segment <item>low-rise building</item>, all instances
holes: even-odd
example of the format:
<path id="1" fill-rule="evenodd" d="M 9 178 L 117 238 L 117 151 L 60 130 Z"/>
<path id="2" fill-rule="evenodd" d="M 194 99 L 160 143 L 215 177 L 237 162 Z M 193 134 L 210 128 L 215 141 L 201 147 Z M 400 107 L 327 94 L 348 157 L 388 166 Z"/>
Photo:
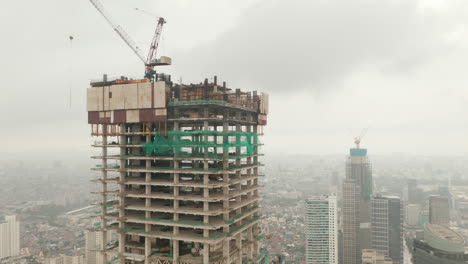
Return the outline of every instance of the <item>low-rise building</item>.
<path id="1" fill-rule="evenodd" d="M 427 223 L 424 230 L 424 239 L 419 238 L 413 239 L 413 264 L 464 264 L 468 263 L 468 256 L 465 252 L 464 247 L 464 238 L 458 233 L 446 226 L 442 225 Z"/>

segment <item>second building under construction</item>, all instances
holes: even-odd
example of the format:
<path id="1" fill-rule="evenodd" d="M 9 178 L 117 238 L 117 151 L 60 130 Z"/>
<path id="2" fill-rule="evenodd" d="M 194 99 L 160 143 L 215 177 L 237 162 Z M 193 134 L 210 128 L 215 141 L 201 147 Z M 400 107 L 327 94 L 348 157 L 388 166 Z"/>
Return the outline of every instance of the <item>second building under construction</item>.
<path id="1" fill-rule="evenodd" d="M 228 89 L 225 83 L 219 85 L 216 78 L 197 84 L 173 84 L 168 75 L 160 75 L 153 79 L 129 80 L 124 78 L 93 81 L 87 93 L 88 120 L 96 142 L 92 145 L 100 150 L 100 154 L 93 157 L 100 162 L 93 170 L 99 171 L 100 177 L 94 181 L 100 182 L 99 201 L 101 223 L 96 228 L 103 233 L 103 240 L 99 248 L 103 262 L 128 263 L 258 263 L 263 261 L 264 253 L 260 251 L 260 240 L 263 236 L 259 227 L 260 211 L 259 202 L 260 198 L 259 169 L 262 165 L 259 161 L 262 129 L 266 123 L 268 111 L 268 94 Z M 106 241 L 109 230 L 118 231 L 118 241 Z M 108 250 L 117 251 L 117 257 L 112 257 Z"/>

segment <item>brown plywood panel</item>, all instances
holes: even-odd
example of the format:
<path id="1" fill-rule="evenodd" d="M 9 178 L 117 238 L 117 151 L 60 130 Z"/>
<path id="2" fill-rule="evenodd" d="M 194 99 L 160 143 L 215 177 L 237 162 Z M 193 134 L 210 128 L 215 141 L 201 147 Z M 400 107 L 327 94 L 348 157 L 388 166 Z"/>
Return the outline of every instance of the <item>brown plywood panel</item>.
<path id="1" fill-rule="evenodd" d="M 165 108 L 166 106 L 166 83 L 163 81 L 159 81 L 154 84 L 154 108 Z"/>
<path id="2" fill-rule="evenodd" d="M 126 111 L 124 110 L 115 110 L 114 113 L 114 118 L 113 123 L 126 123 Z"/>
<path id="3" fill-rule="evenodd" d="M 99 112 L 95 111 L 89 111 L 88 114 L 88 123 L 91 124 L 95 124 L 99 123 Z"/>
<path id="4" fill-rule="evenodd" d="M 98 111 L 98 104 L 97 89 L 95 88 L 88 88 L 87 91 L 87 111 Z"/>
<path id="5" fill-rule="evenodd" d="M 140 122 L 139 115 L 139 110 L 127 110 L 126 113 L 126 119 L 127 123 L 136 123 Z"/>
<path id="6" fill-rule="evenodd" d="M 139 112 L 139 117 L 141 122 L 154 122 L 155 120 L 155 109 L 140 109 Z"/>
<path id="7" fill-rule="evenodd" d="M 152 94 L 151 83 L 149 82 L 147 83 L 142 83 L 138 84 L 138 108 L 142 109 L 143 108 L 151 108 L 152 104 L 151 100 L 152 96 Z"/>

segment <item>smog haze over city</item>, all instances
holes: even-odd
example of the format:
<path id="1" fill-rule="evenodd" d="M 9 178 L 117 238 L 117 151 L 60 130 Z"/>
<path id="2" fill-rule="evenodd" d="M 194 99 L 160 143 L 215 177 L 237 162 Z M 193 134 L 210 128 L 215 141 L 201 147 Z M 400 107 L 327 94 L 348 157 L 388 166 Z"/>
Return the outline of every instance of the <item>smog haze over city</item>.
<path id="1" fill-rule="evenodd" d="M 3 144 L 0 159 L 0 264 L 200 263 L 269 263 L 398 264 L 468 263 L 468 159 L 468 124 L 464 117 L 468 110 L 468 19 L 468 1 L 458 0 L 147 0 L 101 0 L 73 1 L 45 0 L 26 3 L 16 1 L 4 2 L 0 11 L 2 95 L 0 101 Z"/>

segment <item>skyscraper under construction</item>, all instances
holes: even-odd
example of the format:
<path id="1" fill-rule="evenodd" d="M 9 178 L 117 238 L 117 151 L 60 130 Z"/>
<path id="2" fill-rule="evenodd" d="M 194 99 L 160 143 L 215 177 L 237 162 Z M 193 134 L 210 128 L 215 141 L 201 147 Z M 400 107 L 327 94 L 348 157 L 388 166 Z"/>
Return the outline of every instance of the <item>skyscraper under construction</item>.
<path id="1" fill-rule="evenodd" d="M 342 259 L 342 264 L 359 264 L 362 260 L 361 255 L 362 249 L 368 249 L 372 248 L 371 241 L 371 217 L 370 204 L 373 191 L 372 176 L 372 172 L 371 165 L 367 156 L 367 149 L 360 148 L 360 137 L 355 140 L 356 148 L 351 148 L 350 153 L 346 165 L 346 178 L 343 184 L 342 197 L 343 224 Z"/>
<path id="2" fill-rule="evenodd" d="M 260 251 L 260 240 L 263 236 L 259 226 L 260 213 L 259 202 L 260 198 L 259 169 L 262 165 L 259 161 L 262 130 L 267 121 L 268 107 L 268 94 L 229 89 L 225 83 L 218 85 L 216 76 L 211 83 L 206 79 L 203 83 L 186 85 L 172 83 L 168 75 L 159 74 L 153 79 L 129 80 L 125 78 L 112 79 L 105 77 L 101 80 L 92 82 L 87 92 L 88 121 L 96 141 L 93 145 L 101 152 L 93 158 L 100 162 L 94 169 L 101 175 L 95 180 L 101 187 L 98 192 L 101 221 L 95 228 L 103 233 L 103 241 L 98 248 L 104 263 L 246 263 L 258 263 L 263 260 L 264 253 Z M 119 233 L 117 241 L 108 241 L 105 233 L 115 229 Z M 117 251 L 117 257 L 112 258 L 109 250 Z"/>

